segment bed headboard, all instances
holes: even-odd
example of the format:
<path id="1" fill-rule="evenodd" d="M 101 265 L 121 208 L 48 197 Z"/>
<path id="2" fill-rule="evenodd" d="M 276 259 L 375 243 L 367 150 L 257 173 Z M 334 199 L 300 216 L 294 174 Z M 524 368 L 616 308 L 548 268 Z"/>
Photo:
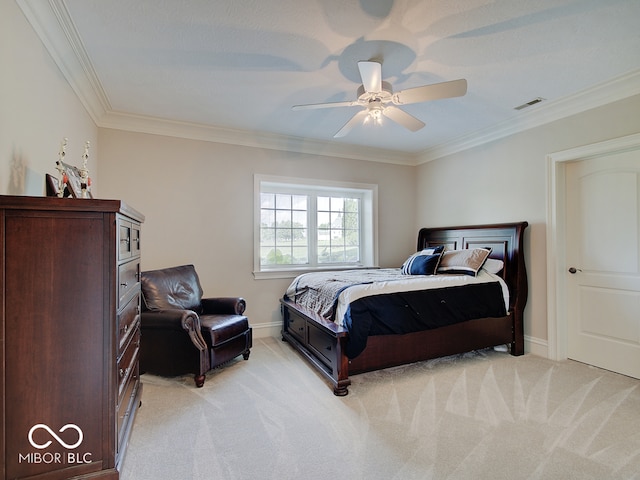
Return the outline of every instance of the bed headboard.
<path id="1" fill-rule="evenodd" d="M 528 294 L 528 288 L 526 268 L 524 259 L 523 238 L 524 231 L 528 225 L 527 221 L 518 223 L 434 228 L 423 228 L 419 231 L 417 247 L 418 251 L 430 246 L 445 245 L 446 250 L 475 248 L 480 247 L 491 248 L 492 252 L 490 258 L 498 259 L 504 261 L 504 267 L 500 274 L 507 284 L 510 292 L 510 309 L 519 311 L 522 315 Z"/>

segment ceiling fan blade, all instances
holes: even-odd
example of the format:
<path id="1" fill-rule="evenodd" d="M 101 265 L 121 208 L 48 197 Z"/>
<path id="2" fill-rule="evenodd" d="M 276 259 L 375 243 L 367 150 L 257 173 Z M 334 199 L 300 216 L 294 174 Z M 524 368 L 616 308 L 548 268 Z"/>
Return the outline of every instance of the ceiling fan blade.
<path id="1" fill-rule="evenodd" d="M 425 123 L 415 117 L 396 107 L 392 106 L 388 106 L 383 109 L 382 113 L 393 121 L 399 124 L 413 132 L 417 131 L 424 127 Z"/>
<path id="2" fill-rule="evenodd" d="M 334 135 L 334 138 L 344 137 L 347 134 L 352 130 L 352 128 L 362 121 L 368 114 L 368 110 L 362 110 L 357 113 Z"/>
<path id="3" fill-rule="evenodd" d="M 354 106 L 359 105 L 358 101 L 344 101 L 342 102 L 332 102 L 326 103 L 312 104 L 296 105 L 292 106 L 292 110 L 296 111 L 297 110 L 314 109 L 318 109 L 336 107 Z"/>
<path id="4" fill-rule="evenodd" d="M 372 92 L 376 93 L 382 91 L 382 87 L 381 64 L 377 62 L 365 61 L 359 61 L 358 66 L 363 85 L 366 92 Z"/>
<path id="5" fill-rule="evenodd" d="M 397 105 L 411 104 L 433 100 L 456 97 L 465 95 L 467 91 L 467 81 L 463 79 L 456 80 L 407 89 L 396 93 L 392 97 L 392 102 Z"/>

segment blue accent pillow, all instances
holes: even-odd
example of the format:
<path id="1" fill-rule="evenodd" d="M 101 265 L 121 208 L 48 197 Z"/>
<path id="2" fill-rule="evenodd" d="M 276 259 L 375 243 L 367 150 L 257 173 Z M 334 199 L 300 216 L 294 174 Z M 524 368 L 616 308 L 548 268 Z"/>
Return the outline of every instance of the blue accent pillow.
<path id="1" fill-rule="evenodd" d="M 438 246 L 425 249 L 410 256 L 404 263 L 401 268 L 401 273 L 404 275 L 431 275 L 435 274 L 445 246 Z"/>

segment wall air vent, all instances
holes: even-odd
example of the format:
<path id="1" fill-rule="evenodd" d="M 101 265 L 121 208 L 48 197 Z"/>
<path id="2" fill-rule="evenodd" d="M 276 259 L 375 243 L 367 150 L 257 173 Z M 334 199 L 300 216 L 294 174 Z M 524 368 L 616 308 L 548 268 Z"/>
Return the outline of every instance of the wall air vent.
<path id="1" fill-rule="evenodd" d="M 521 110 L 528 107 L 544 101 L 545 99 L 541 97 L 538 97 L 530 101 L 516 107 L 513 108 L 516 110 Z"/>

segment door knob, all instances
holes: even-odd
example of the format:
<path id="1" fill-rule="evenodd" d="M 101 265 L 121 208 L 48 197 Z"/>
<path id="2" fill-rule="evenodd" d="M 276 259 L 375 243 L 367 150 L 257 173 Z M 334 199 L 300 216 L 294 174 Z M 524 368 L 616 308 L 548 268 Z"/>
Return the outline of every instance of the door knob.
<path id="1" fill-rule="evenodd" d="M 576 269 L 575 267 L 571 267 L 568 269 L 569 273 L 574 274 L 578 272 L 579 270 L 580 272 L 583 270 L 579 269 Z"/>

